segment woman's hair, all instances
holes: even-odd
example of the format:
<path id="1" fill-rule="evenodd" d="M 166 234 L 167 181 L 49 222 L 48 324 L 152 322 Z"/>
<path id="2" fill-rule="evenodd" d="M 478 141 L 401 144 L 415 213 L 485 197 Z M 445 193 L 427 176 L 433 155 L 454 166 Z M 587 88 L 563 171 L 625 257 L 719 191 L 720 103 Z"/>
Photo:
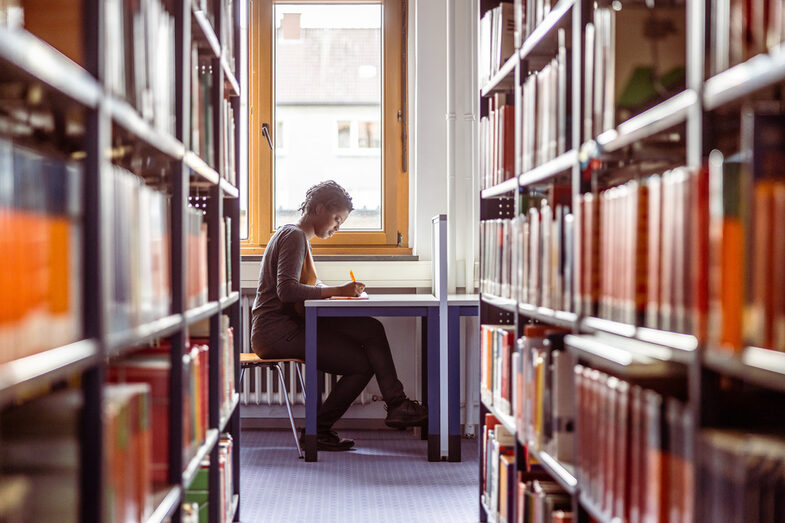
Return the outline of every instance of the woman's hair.
<path id="1" fill-rule="evenodd" d="M 318 183 L 307 190 L 305 200 L 301 205 L 299 209 L 302 214 L 310 214 L 314 212 L 319 204 L 323 205 L 331 210 L 345 209 L 351 212 L 353 209 L 352 199 L 346 190 L 333 180 Z"/>

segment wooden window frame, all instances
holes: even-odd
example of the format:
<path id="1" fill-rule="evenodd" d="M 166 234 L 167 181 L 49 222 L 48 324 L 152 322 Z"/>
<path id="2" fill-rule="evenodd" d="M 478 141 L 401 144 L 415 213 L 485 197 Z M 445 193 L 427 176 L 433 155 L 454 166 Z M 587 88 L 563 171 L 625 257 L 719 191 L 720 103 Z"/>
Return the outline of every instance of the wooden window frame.
<path id="1" fill-rule="evenodd" d="M 381 231 L 340 231 L 328 241 L 314 238 L 312 243 L 315 254 L 412 254 L 408 244 L 409 184 L 408 171 L 408 146 L 406 93 L 407 79 L 407 53 L 406 0 L 265 0 L 251 0 L 249 43 L 249 162 L 248 239 L 242 242 L 242 255 L 263 254 L 266 244 L 273 233 L 273 170 L 274 155 L 261 132 L 263 122 L 273 127 L 273 37 L 274 31 L 273 8 L 276 3 L 332 3 L 383 4 L 383 18 L 382 129 L 383 211 Z"/>

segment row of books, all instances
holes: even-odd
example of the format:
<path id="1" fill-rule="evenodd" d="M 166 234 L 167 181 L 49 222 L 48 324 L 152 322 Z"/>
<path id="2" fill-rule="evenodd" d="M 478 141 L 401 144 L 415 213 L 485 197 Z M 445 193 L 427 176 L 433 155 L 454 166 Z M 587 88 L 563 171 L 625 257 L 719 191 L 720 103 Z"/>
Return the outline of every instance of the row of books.
<path id="1" fill-rule="evenodd" d="M 536 198 L 531 200 L 532 207 L 516 218 L 484 221 L 480 223 L 480 239 L 484 254 L 481 265 L 481 292 L 519 301 L 528 304 L 562 310 L 574 311 L 573 297 L 574 247 L 575 238 L 574 219 L 567 206 L 560 204 L 552 206 L 547 198 Z"/>
<path id="2" fill-rule="evenodd" d="M 780 291 L 785 285 L 785 247 L 782 242 L 785 220 L 785 176 L 781 171 L 783 145 L 785 141 L 785 117 L 778 105 L 765 105 L 745 106 L 742 111 L 739 153 L 725 157 L 718 151 L 711 152 L 709 164 L 711 191 L 710 198 L 710 219 L 709 276 L 711 284 L 710 303 L 710 346 L 733 352 L 747 345 L 785 351 L 785 299 Z"/>
<path id="3" fill-rule="evenodd" d="M 113 362 L 108 369 L 108 380 L 112 383 L 144 383 L 150 387 L 153 448 L 152 449 L 152 479 L 157 484 L 166 484 L 169 477 L 169 435 L 170 415 L 169 390 L 171 363 L 168 343 L 161 342 L 159 346 L 144 349 L 126 358 Z M 208 347 L 203 345 L 191 345 L 183 357 L 184 372 L 183 439 L 183 458 L 186 463 L 196 452 L 205 439 L 208 423 Z"/>
<path id="4" fill-rule="evenodd" d="M 673 397 L 665 397 L 656 392 L 581 365 L 575 365 L 574 370 L 577 405 L 576 415 L 579 432 L 577 470 L 581 492 L 606 518 L 634 522 L 659 521 L 687 522 L 692 520 L 694 501 L 694 462 L 691 443 L 694 421 L 685 404 Z"/>
<path id="5" fill-rule="evenodd" d="M 511 368 L 511 361 L 515 343 L 515 337 L 514 326 L 508 325 L 481 325 L 481 395 L 486 404 L 491 405 L 499 412 L 505 415 L 511 415 L 512 382 Z"/>
<path id="6" fill-rule="evenodd" d="M 579 241 L 582 262 L 579 295 L 584 313 L 612 320 L 678 332 L 701 335 L 705 328 L 707 309 L 707 183 L 706 171 L 680 168 L 605 190 L 596 195 L 590 193 L 581 196 L 582 232 Z"/>
<path id="7" fill-rule="evenodd" d="M 697 511 L 703 522 L 720 522 L 735 523 L 750 522 L 771 523 L 782 521 L 785 516 L 785 482 L 782 477 L 785 466 L 785 439 L 781 434 L 759 433 L 746 433 L 735 430 L 703 430 L 699 439 L 698 481 L 703 494 L 697 504 Z"/>
<path id="8" fill-rule="evenodd" d="M 570 128 L 572 119 L 571 111 L 570 80 L 565 30 L 559 29 L 557 33 L 558 43 L 557 55 L 540 70 L 526 77 L 521 88 L 522 103 L 521 156 L 521 169 L 524 173 L 555 158 L 567 150 L 571 134 Z"/>
<path id="9" fill-rule="evenodd" d="M 82 280 L 83 212 L 82 195 L 83 173 L 81 165 L 63 158 L 38 152 L 5 140 L 0 140 L 0 249 L 3 259 L 3 268 L 0 272 L 0 364 L 30 355 L 46 349 L 61 346 L 80 339 L 82 331 Z"/>
<path id="10" fill-rule="evenodd" d="M 222 52 L 227 61 L 232 72 L 236 72 L 235 37 L 235 11 L 236 7 L 233 0 L 221 0 L 220 7 L 222 11 L 221 18 L 221 24 L 219 36 L 222 48 Z"/>
<path id="11" fill-rule="evenodd" d="M 483 481 L 482 488 L 482 498 L 489 515 L 498 514 L 507 521 L 515 521 L 514 517 L 516 485 L 517 476 L 515 462 L 515 435 L 508 430 L 493 414 L 486 414 L 484 428 L 482 446 Z"/>
<path id="12" fill-rule="evenodd" d="M 482 479 L 482 499 L 490 521 L 503 521 L 511 523 L 563 523 L 572 522 L 571 497 L 556 483 L 546 479 L 548 475 L 535 473 L 528 467 L 526 471 L 518 469 L 515 462 L 515 436 L 492 414 L 486 414 L 483 432 L 482 453 L 483 474 Z"/>
<path id="13" fill-rule="evenodd" d="M 585 27 L 585 73 L 583 139 L 590 140 L 631 117 L 685 89 L 686 37 L 686 9 L 684 5 L 666 6 L 658 5 L 652 9 L 643 4 L 618 5 L 594 8 L 591 22 Z"/>
<path id="14" fill-rule="evenodd" d="M 186 272 L 185 276 L 186 290 L 186 301 L 188 308 L 195 308 L 208 302 L 208 238 L 207 225 L 204 221 L 204 212 L 189 206 L 186 210 L 185 222 L 186 240 Z"/>
<path id="15" fill-rule="evenodd" d="M 113 329 L 119 332 L 168 315 L 171 307 L 170 232 L 170 201 L 168 196 L 147 186 L 141 178 L 115 165 L 112 169 L 112 184 L 107 190 L 111 202 L 109 227 L 112 237 L 111 262 L 108 277 L 110 284 L 110 315 Z M 128 223 L 138 224 L 129 228 Z"/>
<path id="16" fill-rule="evenodd" d="M 213 102 L 213 59 L 199 56 L 198 47 L 194 44 L 192 48 L 191 83 L 191 150 L 201 157 L 209 165 L 217 168 L 214 145 L 214 122 L 215 114 Z"/>
<path id="17" fill-rule="evenodd" d="M 230 325 L 230 318 L 226 315 L 222 315 L 220 321 L 220 343 L 219 398 L 221 416 L 227 416 L 233 400 L 235 391 L 234 329 Z M 189 335 L 191 344 L 196 345 L 209 346 L 209 330 L 210 320 L 206 319 L 189 327 Z"/>
<path id="18" fill-rule="evenodd" d="M 4 521 L 79 521 L 79 512 L 80 420 L 83 414 L 82 395 L 80 389 L 64 389 L 5 410 L 0 415 L 0 470 L 13 487 L 3 499 L 0 517 Z M 104 476 L 103 492 L 104 520 L 109 521 L 145 521 L 152 509 L 152 485 L 151 468 L 152 428 L 150 414 L 151 393 L 147 384 L 114 384 L 105 386 L 102 412 L 104 431 Z M 20 509 L 21 520 L 8 516 Z"/>
<path id="19" fill-rule="evenodd" d="M 518 483 L 518 510 L 515 522 L 520 523 L 572 523 L 573 519 L 571 500 L 571 496 L 556 483 L 549 480 L 537 479 Z"/>
<path id="20" fill-rule="evenodd" d="M 515 176 L 514 154 L 515 114 L 515 107 L 508 100 L 508 94 L 498 93 L 488 100 L 489 108 L 489 115 L 481 118 L 480 125 L 480 149 L 482 155 L 480 179 L 484 188 L 491 187 Z"/>
<path id="21" fill-rule="evenodd" d="M 712 0 L 709 12 L 710 16 L 709 27 L 710 40 L 709 53 L 709 74 L 716 74 L 745 61 L 758 54 L 775 51 L 785 39 L 785 11 L 781 0 Z"/>
<path id="22" fill-rule="evenodd" d="M 208 455 L 202 462 L 199 470 L 190 486 L 186 489 L 181 520 L 185 523 L 209 523 L 209 479 L 210 459 Z M 218 512 L 221 523 L 232 521 L 232 503 L 234 491 L 232 465 L 232 455 L 234 451 L 233 438 L 228 434 L 222 434 L 218 441 L 219 477 L 219 486 L 220 492 L 218 498 L 220 505 Z"/>
<path id="23" fill-rule="evenodd" d="M 513 4 L 504 0 L 493 8 L 485 12 L 480 21 L 479 46 L 479 64 L 478 69 L 480 86 L 485 86 L 500 69 L 515 51 L 515 21 L 513 17 Z"/>
<path id="24" fill-rule="evenodd" d="M 521 434 L 525 434 L 528 445 L 537 451 L 545 451 L 564 463 L 574 463 L 575 398 L 572 360 L 564 349 L 565 329 L 528 324 L 524 329 L 524 336 L 517 341 L 517 350 L 512 357 L 513 393 L 513 412 L 516 422 L 516 428 Z"/>
<path id="25" fill-rule="evenodd" d="M 166 10 L 165 3 L 160 0 L 145 0 L 130 2 L 119 0 L 107 0 L 104 6 L 103 36 L 105 64 L 105 87 L 111 92 L 126 99 L 136 108 L 143 118 L 149 121 L 157 128 L 170 134 L 175 133 L 175 87 L 174 83 L 175 31 L 174 17 Z"/>
<path id="26" fill-rule="evenodd" d="M 515 42 L 517 47 L 521 46 L 523 42 L 544 20 L 551 10 L 557 3 L 555 0 L 514 0 L 515 26 Z"/>

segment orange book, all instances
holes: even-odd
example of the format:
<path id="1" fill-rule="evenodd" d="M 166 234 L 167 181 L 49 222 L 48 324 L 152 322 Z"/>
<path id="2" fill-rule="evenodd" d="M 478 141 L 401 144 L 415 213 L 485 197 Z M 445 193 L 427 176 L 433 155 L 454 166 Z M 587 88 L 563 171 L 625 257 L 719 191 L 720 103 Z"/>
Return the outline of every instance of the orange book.
<path id="1" fill-rule="evenodd" d="M 740 165 L 736 162 L 727 161 L 723 168 L 722 193 L 722 213 L 720 257 L 720 296 L 722 325 L 721 325 L 720 345 L 732 351 L 739 351 L 742 346 L 742 322 L 745 287 L 744 269 L 747 257 L 744 230 L 742 222 L 741 179 Z"/>
<path id="2" fill-rule="evenodd" d="M 692 333 L 700 340 L 705 340 L 708 333 L 709 293 L 709 177 L 708 168 L 705 166 L 699 170 L 693 173 L 691 179 L 692 184 L 690 208 L 692 213 L 691 226 L 691 241 L 690 272 L 692 315 Z"/>

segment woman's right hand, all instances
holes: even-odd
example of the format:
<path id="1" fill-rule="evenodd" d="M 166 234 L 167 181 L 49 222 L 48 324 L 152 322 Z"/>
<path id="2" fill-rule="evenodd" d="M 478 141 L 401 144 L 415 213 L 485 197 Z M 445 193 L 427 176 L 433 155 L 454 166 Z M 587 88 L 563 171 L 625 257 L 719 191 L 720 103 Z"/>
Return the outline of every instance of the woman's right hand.
<path id="1" fill-rule="evenodd" d="M 340 292 L 339 296 L 354 297 L 360 296 L 365 289 L 365 284 L 358 282 L 348 282 L 343 285 L 338 287 Z"/>

